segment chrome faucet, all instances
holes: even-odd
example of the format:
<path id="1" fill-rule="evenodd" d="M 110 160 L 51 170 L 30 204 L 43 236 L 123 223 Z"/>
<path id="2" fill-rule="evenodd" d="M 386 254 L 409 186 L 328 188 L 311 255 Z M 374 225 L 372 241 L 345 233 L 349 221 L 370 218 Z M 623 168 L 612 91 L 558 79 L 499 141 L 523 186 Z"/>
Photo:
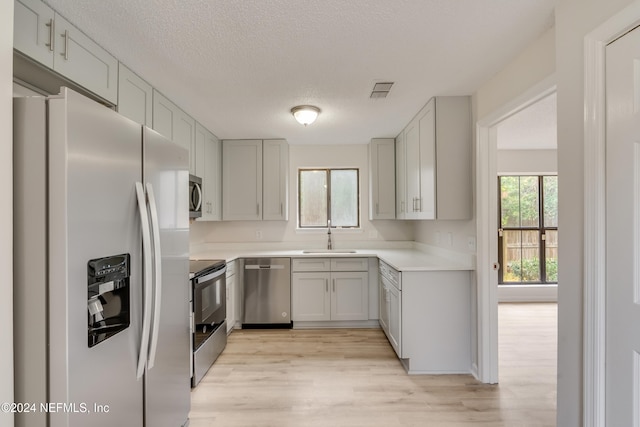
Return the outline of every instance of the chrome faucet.
<path id="1" fill-rule="evenodd" d="M 327 225 L 328 229 L 327 234 L 328 238 L 327 249 L 330 250 L 332 249 L 331 230 L 331 225 L 330 220 L 327 220 Z"/>

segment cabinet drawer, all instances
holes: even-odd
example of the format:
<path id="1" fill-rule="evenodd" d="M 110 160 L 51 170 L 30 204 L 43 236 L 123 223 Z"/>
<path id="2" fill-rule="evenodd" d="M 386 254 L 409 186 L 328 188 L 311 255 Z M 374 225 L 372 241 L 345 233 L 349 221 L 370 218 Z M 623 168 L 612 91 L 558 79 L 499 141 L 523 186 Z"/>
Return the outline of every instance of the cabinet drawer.
<path id="1" fill-rule="evenodd" d="M 331 258 L 331 271 L 368 271 L 368 258 Z"/>
<path id="2" fill-rule="evenodd" d="M 331 268 L 331 264 L 330 259 L 326 258 L 293 258 L 292 261 L 292 271 L 295 272 L 329 271 Z"/>

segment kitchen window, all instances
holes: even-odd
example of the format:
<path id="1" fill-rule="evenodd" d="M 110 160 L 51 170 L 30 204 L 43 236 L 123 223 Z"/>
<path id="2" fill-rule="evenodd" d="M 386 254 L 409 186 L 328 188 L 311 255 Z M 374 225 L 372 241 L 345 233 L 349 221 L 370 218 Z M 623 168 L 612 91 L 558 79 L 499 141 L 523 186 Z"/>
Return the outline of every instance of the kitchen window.
<path id="1" fill-rule="evenodd" d="M 360 227 L 359 184 L 359 169 L 300 169 L 298 176 L 298 223 L 300 228 L 327 228 L 329 219 L 332 228 L 356 228 Z"/>
<path id="2" fill-rule="evenodd" d="M 557 283 L 558 254 L 558 185 L 557 176 L 499 176 L 499 235 L 498 239 L 500 268 L 499 284 L 538 284 Z"/>

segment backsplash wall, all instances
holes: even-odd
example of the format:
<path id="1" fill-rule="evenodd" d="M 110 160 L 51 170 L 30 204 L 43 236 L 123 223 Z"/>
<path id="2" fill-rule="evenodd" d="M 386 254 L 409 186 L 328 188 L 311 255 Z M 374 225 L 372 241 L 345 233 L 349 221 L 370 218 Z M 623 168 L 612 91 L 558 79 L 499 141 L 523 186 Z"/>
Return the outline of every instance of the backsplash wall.
<path id="1" fill-rule="evenodd" d="M 360 192 L 361 230 L 332 230 L 332 237 L 335 247 L 348 247 L 350 242 L 401 241 L 414 241 L 413 221 L 378 220 L 368 221 L 369 187 L 368 144 L 353 144 L 348 145 L 290 145 L 289 221 L 248 221 L 192 222 L 190 230 L 190 241 L 192 245 L 204 243 L 286 242 L 299 243 L 314 243 L 323 248 L 327 241 L 326 230 L 297 230 L 297 177 L 299 168 L 322 167 L 355 167 L 360 169 Z"/>

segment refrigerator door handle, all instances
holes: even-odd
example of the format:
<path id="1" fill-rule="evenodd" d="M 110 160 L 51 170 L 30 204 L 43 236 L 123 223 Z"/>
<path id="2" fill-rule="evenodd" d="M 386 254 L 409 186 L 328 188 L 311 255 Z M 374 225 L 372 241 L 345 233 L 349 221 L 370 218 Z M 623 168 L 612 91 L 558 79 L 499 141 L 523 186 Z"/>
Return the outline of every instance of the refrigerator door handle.
<path id="1" fill-rule="evenodd" d="M 155 280 L 153 285 L 154 291 L 154 302 L 153 317 L 151 325 L 152 329 L 151 336 L 151 342 L 149 350 L 148 369 L 153 368 L 156 356 L 160 324 L 160 320 L 162 296 L 162 258 L 160 238 L 160 232 L 158 218 L 157 207 L 152 185 L 148 182 L 146 186 L 151 222 L 151 227 L 153 239 L 154 263 L 154 274 Z"/>
<path id="2" fill-rule="evenodd" d="M 148 352 L 150 324 L 151 320 L 151 286 L 152 274 L 151 267 L 152 263 L 151 240 L 151 236 L 147 208 L 146 199 L 143 186 L 141 182 L 136 182 L 136 193 L 141 224 L 143 249 L 143 257 L 144 293 L 142 335 L 141 333 L 140 345 L 137 368 L 137 377 L 139 380 L 143 376 L 146 364 Z"/>

